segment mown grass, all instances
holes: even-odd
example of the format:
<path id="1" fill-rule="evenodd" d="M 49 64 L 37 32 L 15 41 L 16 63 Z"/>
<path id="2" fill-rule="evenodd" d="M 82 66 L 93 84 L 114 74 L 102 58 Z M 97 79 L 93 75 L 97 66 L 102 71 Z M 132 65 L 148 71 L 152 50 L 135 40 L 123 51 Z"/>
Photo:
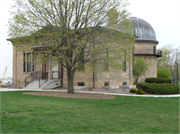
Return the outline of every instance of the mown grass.
<path id="1" fill-rule="evenodd" d="M 137 97 L 115 96 L 118 98 L 111 100 L 107 100 L 99 99 L 101 100 L 85 99 L 62 98 L 39 96 L 26 95 L 21 91 L 14 92 L 1 92 L 1 133 L 179 133 L 179 97 L 171 98 L 164 98 L 142 97 Z"/>

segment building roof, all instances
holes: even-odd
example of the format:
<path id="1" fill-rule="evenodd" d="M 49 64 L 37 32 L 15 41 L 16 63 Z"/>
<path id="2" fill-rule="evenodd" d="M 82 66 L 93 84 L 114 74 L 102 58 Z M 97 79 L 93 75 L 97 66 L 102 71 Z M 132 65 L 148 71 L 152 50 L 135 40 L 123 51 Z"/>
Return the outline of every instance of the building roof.
<path id="1" fill-rule="evenodd" d="M 137 40 L 150 40 L 155 41 L 158 43 L 158 41 L 156 41 L 156 35 L 156 34 L 152 26 L 146 21 L 142 19 L 136 17 L 132 17 L 129 19 L 132 23 L 134 28 L 135 33 L 133 34 L 138 37 Z"/>
<path id="2" fill-rule="evenodd" d="M 49 26 L 45 26 L 47 27 L 44 27 L 31 35 L 32 36 L 20 37 L 7 39 L 7 40 L 12 42 L 12 43 L 16 42 L 17 43 L 24 44 L 22 43 L 26 44 L 30 42 L 31 38 L 34 40 L 35 39 L 46 37 L 50 37 L 54 35 L 51 34 L 51 32 L 55 32 L 58 33 L 58 31 L 62 30 L 58 27 L 52 26 L 53 27 Z M 114 36 L 112 35 L 116 34 L 121 34 L 122 39 L 123 38 L 131 35 L 129 35 L 129 34 L 118 31 L 114 29 L 109 29 L 105 27 L 98 26 L 96 27 L 91 27 L 83 28 L 76 30 L 77 35 L 78 34 L 83 31 L 87 30 L 89 31 L 85 33 L 88 34 L 92 34 L 89 32 L 93 31 L 90 29 L 96 29 L 96 32 L 103 33 L 103 34 L 106 33 L 110 33 L 109 36 L 111 35 L 113 38 Z M 33 47 L 33 49 L 39 49 L 43 47 L 50 47 L 53 45 L 48 45 L 44 46 L 41 46 Z M 74 33 L 73 32 L 73 29 L 70 29 L 69 33 L 70 32 Z M 50 35 L 49 33 L 50 32 Z"/>

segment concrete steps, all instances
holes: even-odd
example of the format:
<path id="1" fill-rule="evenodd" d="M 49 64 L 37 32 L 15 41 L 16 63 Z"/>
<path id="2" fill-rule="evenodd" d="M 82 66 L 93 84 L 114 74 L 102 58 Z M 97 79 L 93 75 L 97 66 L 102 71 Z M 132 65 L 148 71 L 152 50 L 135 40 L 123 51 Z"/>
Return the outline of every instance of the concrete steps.
<path id="1" fill-rule="evenodd" d="M 36 81 L 32 81 L 34 82 L 28 84 L 25 89 L 38 89 L 42 89 L 42 86 L 39 88 L 39 81 L 37 79 Z M 44 82 L 46 81 L 44 80 L 40 80 L 40 83 L 44 83 L 43 86 L 45 83 Z"/>
<path id="2" fill-rule="evenodd" d="M 61 83 L 59 79 L 56 80 L 57 79 L 52 80 L 49 80 L 45 82 L 45 80 L 40 80 L 41 85 L 43 82 L 43 86 L 42 84 L 40 88 L 39 87 L 39 81 L 38 80 L 34 81 L 33 82 L 28 84 L 25 88 L 26 89 L 52 89 L 52 88 L 61 86 Z"/>

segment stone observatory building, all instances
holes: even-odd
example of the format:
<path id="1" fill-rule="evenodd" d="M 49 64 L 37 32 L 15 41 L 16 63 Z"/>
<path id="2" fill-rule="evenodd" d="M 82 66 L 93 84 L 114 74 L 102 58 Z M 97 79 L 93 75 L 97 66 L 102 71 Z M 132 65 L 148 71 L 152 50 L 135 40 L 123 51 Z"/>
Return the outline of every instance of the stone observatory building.
<path id="1" fill-rule="evenodd" d="M 152 77 L 157 77 L 157 58 L 162 56 L 162 51 L 158 50 L 156 50 L 157 46 L 159 42 L 156 39 L 156 34 L 152 26 L 146 21 L 142 19 L 136 17 L 132 17 L 129 19 L 132 23 L 134 28 L 134 35 L 138 38 L 136 39 L 136 43 L 134 46 L 133 59 L 133 63 L 135 59 L 139 57 L 139 58 L 143 58 L 145 61 L 149 63 L 149 71 L 146 72 L 146 75 L 140 78 L 139 81 L 144 81 L 145 78 Z"/>
<path id="2" fill-rule="evenodd" d="M 86 69 L 82 70 L 79 70 L 75 73 L 73 87 L 74 85 L 74 89 L 85 88 L 101 88 L 105 87 L 112 88 L 118 88 L 122 86 L 126 86 L 133 87 L 133 63 L 136 58 L 141 57 L 150 64 L 149 69 L 145 76 L 141 77 L 140 80 L 141 81 L 148 77 L 157 77 L 157 58 L 162 56 L 162 52 L 156 50 L 158 43 L 155 32 L 153 28 L 149 23 L 142 19 L 134 17 L 128 19 L 132 22 L 134 29 L 134 34 L 137 38 L 132 51 L 132 52 L 128 61 L 123 55 L 123 69 L 117 70 L 117 72 L 104 72 L 100 74 L 95 72 L 87 72 Z M 16 86 L 27 88 L 36 88 L 47 89 L 57 87 L 67 87 L 68 80 L 67 79 L 67 74 L 66 70 L 58 60 L 54 56 L 54 51 L 47 53 L 47 49 L 39 44 L 34 45 L 29 43 L 22 43 L 22 45 L 16 46 L 16 38 L 14 39 L 6 39 L 12 42 L 13 48 L 13 81 Z M 38 54 L 44 54 L 47 60 L 41 64 L 36 64 Z M 110 27 L 106 30 L 114 30 L 114 32 L 119 32 L 115 29 Z M 103 67 L 108 67 L 107 62 Z M 21 41 L 23 42 L 24 38 L 22 36 Z M 101 29 L 105 29 L 105 27 L 101 27 Z M 48 47 L 52 47 L 49 43 Z M 105 56 L 108 55 L 106 51 Z M 22 49 L 24 46 L 24 50 Z M 21 48 L 21 50 L 18 49 Z"/>

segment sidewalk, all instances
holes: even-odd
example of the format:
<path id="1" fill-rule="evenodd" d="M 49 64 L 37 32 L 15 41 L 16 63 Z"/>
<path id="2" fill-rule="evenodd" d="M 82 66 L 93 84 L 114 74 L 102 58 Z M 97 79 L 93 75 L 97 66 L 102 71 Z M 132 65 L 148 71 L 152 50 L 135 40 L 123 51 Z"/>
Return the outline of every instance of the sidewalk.
<path id="1" fill-rule="evenodd" d="M 91 93 L 107 94 L 111 95 L 115 95 L 128 96 L 135 96 L 140 97 L 138 96 L 143 97 L 180 97 L 180 94 L 170 95 L 153 95 L 151 94 L 152 95 L 146 94 L 140 95 L 132 93 L 125 91 L 124 92 L 119 90 L 111 90 L 114 92 L 111 92 L 107 90 L 101 91 L 103 90 L 99 91 L 101 90 L 93 91 L 89 91 L 75 90 L 75 92 Z M 61 92 L 65 92 L 68 90 L 50 90 L 34 89 L 12 89 L 4 88 L 0 88 L 0 92 L 13 91 L 54 91 L 58 92 L 57 91 Z"/>

